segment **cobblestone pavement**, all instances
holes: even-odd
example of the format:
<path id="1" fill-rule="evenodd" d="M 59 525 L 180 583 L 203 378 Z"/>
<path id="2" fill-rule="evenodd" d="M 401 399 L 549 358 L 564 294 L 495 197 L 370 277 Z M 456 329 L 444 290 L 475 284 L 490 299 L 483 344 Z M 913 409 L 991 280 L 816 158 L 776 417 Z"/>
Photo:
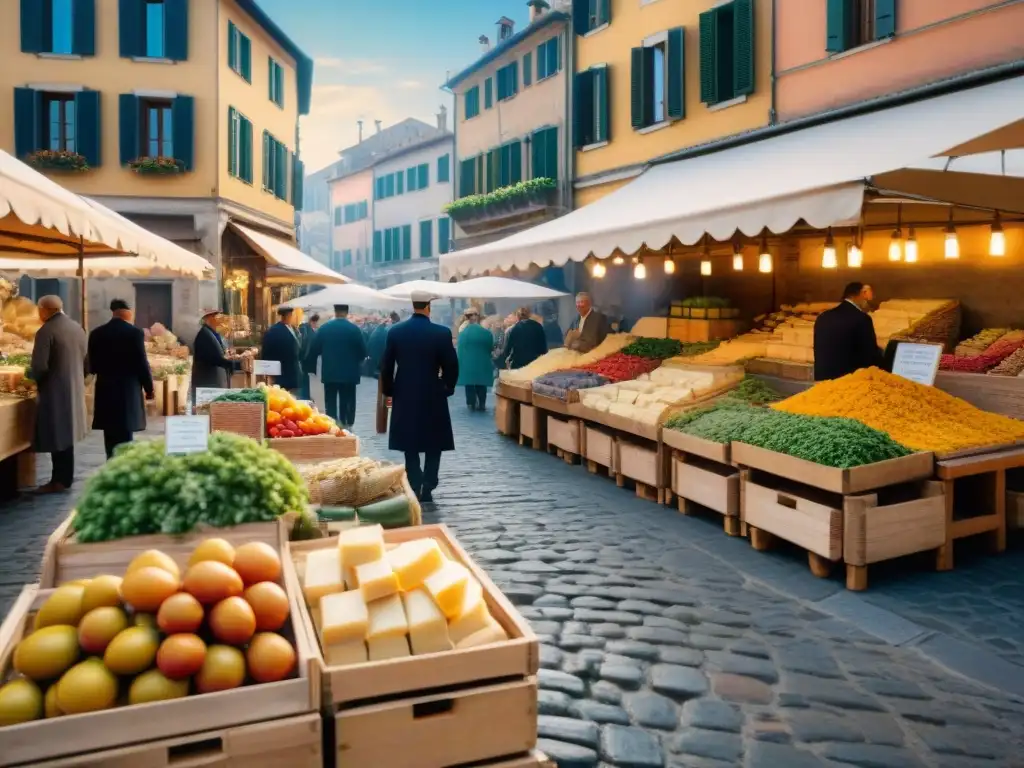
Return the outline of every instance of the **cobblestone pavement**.
<path id="1" fill-rule="evenodd" d="M 837 616 L 845 610 L 834 585 L 797 571 L 795 562 L 754 552 L 745 542 L 727 538 L 713 522 L 684 517 L 635 497 L 606 480 L 495 435 L 490 414 L 467 414 L 459 396 L 452 401 L 458 452 L 444 456 L 436 506 L 425 517 L 447 523 L 532 623 L 542 642 L 539 705 L 540 746 L 564 768 L 668 768 L 858 766 L 862 768 L 1024 766 L 1024 698 L 970 681 L 927 658 L 920 644 L 895 645 Z M 19 585 L 35 575 L 46 537 L 67 512 L 71 498 L 24 500 L 0 509 L 0 610 L 6 610 Z M 360 387 L 358 427 L 365 455 L 396 458 L 386 450 L 386 437 L 373 435 L 373 384 Z M 79 450 L 80 475 L 103 460 L 97 434 Z M 884 596 L 896 604 L 914 598 L 895 580 L 882 586 Z"/>

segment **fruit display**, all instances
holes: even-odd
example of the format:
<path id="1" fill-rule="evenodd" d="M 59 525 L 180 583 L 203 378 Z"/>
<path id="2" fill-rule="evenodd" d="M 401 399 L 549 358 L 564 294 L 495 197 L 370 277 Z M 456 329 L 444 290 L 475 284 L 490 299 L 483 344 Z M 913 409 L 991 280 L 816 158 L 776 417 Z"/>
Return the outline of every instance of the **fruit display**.
<path id="1" fill-rule="evenodd" d="M 151 356 L 161 356 L 180 359 L 186 359 L 189 355 L 189 348 L 181 343 L 177 337 L 161 323 L 155 323 L 149 328 L 143 329 L 147 354 Z"/>
<path id="2" fill-rule="evenodd" d="M 77 504 L 74 526 L 79 541 L 86 543 L 154 533 L 183 534 L 200 525 L 222 527 L 274 520 L 284 514 L 304 510 L 308 501 L 306 488 L 294 465 L 283 455 L 250 439 L 229 433 L 216 432 L 209 436 L 208 451 L 181 455 L 167 455 L 162 439 L 134 443 L 124 447 L 89 479 Z"/>
<path id="3" fill-rule="evenodd" d="M 990 344 L 978 353 L 966 355 L 962 354 L 943 354 L 940 359 L 940 369 L 944 370 L 977 373 L 985 373 L 995 368 L 1020 349 L 1024 347 L 1024 331 L 1008 331 L 997 338 Z M 963 347 L 958 345 L 957 350 L 972 350 L 973 346 Z"/>
<path id="4" fill-rule="evenodd" d="M 626 418 L 646 425 L 658 425 L 670 407 L 699 398 L 716 388 L 727 384 L 732 376 L 720 376 L 710 372 L 670 368 L 660 368 L 633 381 L 628 381 L 597 388 L 580 393 L 581 404 L 596 411 Z"/>
<path id="5" fill-rule="evenodd" d="M 0 688 L 0 726 L 234 689 L 243 685 L 276 682 L 295 675 L 298 655 L 291 642 L 283 635 L 290 616 L 289 598 L 280 584 L 282 565 L 278 552 L 263 542 L 251 542 L 235 548 L 223 538 L 203 540 L 193 551 L 183 574 L 173 558 L 156 549 L 138 553 L 121 576 L 105 575 L 66 584 L 52 591 L 36 613 L 33 625 L 15 648 L 12 659 L 15 676 Z"/>
<path id="6" fill-rule="evenodd" d="M 342 530 L 335 545 L 308 552 L 303 569 L 303 592 L 315 625 L 326 663 L 335 667 L 431 654 L 507 641 L 507 632 L 489 611 L 482 585 L 465 565 L 448 557 L 434 538 L 413 539 L 388 549 L 381 526 L 366 526 Z"/>
<path id="7" fill-rule="evenodd" d="M 4 302 L 0 314 L 0 321 L 5 335 L 10 335 L 23 342 L 31 342 L 42 325 L 35 302 L 23 296 L 15 296 Z"/>
<path id="8" fill-rule="evenodd" d="M 341 428 L 329 417 L 318 412 L 314 406 L 308 403 L 299 401 L 288 391 L 276 385 L 269 386 L 261 385 L 265 388 L 268 411 L 266 420 L 267 436 L 275 439 L 316 436 L 323 435 L 337 437 L 351 435 L 348 431 Z"/>
<path id="9" fill-rule="evenodd" d="M 605 385 L 609 383 L 609 379 L 593 372 L 568 370 L 570 371 L 559 371 L 539 377 L 532 382 L 533 393 L 563 400 L 567 400 L 572 392 Z"/>
<path id="10" fill-rule="evenodd" d="M 617 352 L 602 360 L 585 366 L 576 365 L 572 367 L 576 370 L 590 371 L 604 377 L 612 382 L 620 382 L 634 379 L 657 368 L 661 363 L 660 359 L 629 355 L 622 352 Z"/>
<path id="11" fill-rule="evenodd" d="M 831 381 L 820 382 L 803 392 L 771 406 L 778 411 L 813 416 L 850 418 L 872 428 L 886 433 L 896 442 L 913 450 L 943 453 L 1010 443 L 1024 439 L 1024 422 L 980 410 L 966 402 L 934 387 L 922 385 L 875 368 L 867 368 Z"/>

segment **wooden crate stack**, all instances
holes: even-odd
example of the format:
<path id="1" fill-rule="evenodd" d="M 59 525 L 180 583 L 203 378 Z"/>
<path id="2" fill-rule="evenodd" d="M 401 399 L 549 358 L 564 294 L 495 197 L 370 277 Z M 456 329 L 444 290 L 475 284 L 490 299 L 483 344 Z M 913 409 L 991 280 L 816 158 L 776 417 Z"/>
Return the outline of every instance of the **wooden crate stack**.
<path id="1" fill-rule="evenodd" d="M 662 433 L 664 445 L 671 451 L 670 486 L 667 492 L 666 503 L 671 503 L 672 493 L 676 496 L 679 511 L 684 514 L 693 514 L 702 508 L 722 514 L 724 531 L 732 537 L 746 533 L 742 529 L 740 515 L 740 472 L 731 464 L 730 445 L 705 440 L 676 430 L 666 429 Z"/>

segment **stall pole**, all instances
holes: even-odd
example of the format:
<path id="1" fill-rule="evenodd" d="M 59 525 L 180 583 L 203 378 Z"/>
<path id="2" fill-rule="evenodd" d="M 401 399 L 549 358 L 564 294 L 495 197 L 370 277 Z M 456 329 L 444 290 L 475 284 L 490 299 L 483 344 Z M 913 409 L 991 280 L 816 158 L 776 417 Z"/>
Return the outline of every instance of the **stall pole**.
<path id="1" fill-rule="evenodd" d="M 86 276 L 84 266 L 84 237 L 80 236 L 78 255 L 78 274 L 80 281 L 81 326 L 84 330 L 88 331 L 87 308 L 87 287 Z"/>

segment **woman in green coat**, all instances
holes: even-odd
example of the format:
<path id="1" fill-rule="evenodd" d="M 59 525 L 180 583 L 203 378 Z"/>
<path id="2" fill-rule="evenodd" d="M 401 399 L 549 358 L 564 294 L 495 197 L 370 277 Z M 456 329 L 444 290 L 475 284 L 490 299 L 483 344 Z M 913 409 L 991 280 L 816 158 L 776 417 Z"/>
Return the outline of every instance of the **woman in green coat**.
<path id="1" fill-rule="evenodd" d="M 457 350 L 459 365 L 458 385 L 465 387 L 467 405 L 470 411 L 484 411 L 487 391 L 488 387 L 493 383 L 494 370 L 491 357 L 494 346 L 494 340 L 492 334 L 480 325 L 480 314 L 476 308 L 470 308 L 465 314 L 467 324 L 458 335 Z"/>

